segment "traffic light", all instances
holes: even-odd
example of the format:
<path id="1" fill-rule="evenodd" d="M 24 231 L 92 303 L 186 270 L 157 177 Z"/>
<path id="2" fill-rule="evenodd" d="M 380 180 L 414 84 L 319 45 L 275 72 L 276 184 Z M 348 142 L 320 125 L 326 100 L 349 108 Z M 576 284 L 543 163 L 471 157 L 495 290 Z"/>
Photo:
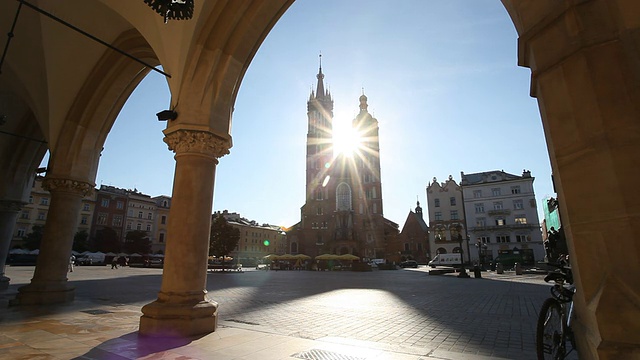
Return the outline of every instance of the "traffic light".
<path id="1" fill-rule="evenodd" d="M 270 245 L 270 241 L 268 240 L 264 240 L 263 243 L 263 245 L 268 247 Z"/>

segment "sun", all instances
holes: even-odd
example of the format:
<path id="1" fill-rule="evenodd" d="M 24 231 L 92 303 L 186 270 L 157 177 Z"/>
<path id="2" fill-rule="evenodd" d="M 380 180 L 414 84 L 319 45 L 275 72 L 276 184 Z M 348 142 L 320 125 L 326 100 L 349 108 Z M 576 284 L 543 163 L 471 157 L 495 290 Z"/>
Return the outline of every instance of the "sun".
<path id="1" fill-rule="evenodd" d="M 352 157 L 358 150 L 361 143 L 361 139 L 359 134 L 356 130 L 352 128 L 350 122 L 334 124 L 333 138 L 334 156 L 335 158 L 340 154 L 344 154 L 345 156 Z"/>

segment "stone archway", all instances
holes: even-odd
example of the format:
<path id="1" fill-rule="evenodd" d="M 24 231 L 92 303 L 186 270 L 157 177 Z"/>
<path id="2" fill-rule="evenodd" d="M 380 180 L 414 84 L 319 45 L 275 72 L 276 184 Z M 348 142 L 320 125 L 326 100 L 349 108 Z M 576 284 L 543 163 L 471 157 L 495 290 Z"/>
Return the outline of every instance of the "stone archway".
<path id="1" fill-rule="evenodd" d="M 637 238 L 640 228 L 638 215 L 639 193 L 628 183 L 640 175 L 640 123 L 640 90 L 640 39 L 640 3 L 628 0 L 502 0 L 519 34 L 519 64 L 532 69 L 531 92 L 538 100 L 578 288 L 575 302 L 579 318 L 575 324 L 581 357 L 597 359 L 640 357 L 640 286 L 638 282 L 640 249 Z M 166 69 L 175 74 L 170 81 L 173 108 L 181 115 L 166 129 L 167 142 L 176 153 L 176 175 L 174 193 L 176 214 L 197 211 L 208 214 L 193 220 L 198 226 L 188 230 L 178 215 L 168 229 L 189 241 L 167 250 L 167 267 L 163 278 L 162 295 L 146 315 L 155 325 L 146 327 L 141 320 L 140 333 L 155 334 L 191 335 L 215 330 L 215 312 L 208 306 L 199 313 L 204 300 L 201 258 L 181 269 L 177 260 L 188 245 L 203 246 L 207 233 L 216 158 L 223 155 L 231 145 L 229 130 L 232 108 L 242 77 L 264 37 L 293 0 L 217 1 L 198 2 L 197 18 L 193 22 L 168 27 L 141 2 L 84 1 L 70 10 L 55 2 L 39 1 L 71 20 L 82 18 L 88 10 L 109 25 L 111 40 L 133 28 L 140 33 Z M 102 120 L 107 127 L 110 112 L 117 110 L 118 97 L 110 98 L 113 109 L 91 109 L 91 101 L 80 103 L 79 89 L 52 91 L 47 82 L 66 81 L 68 86 L 91 84 L 90 75 L 104 49 L 93 49 L 76 63 L 57 68 L 52 63 L 64 57 L 64 51 L 79 50 L 67 34 L 58 39 L 70 46 L 64 50 L 40 36 L 57 30 L 30 13 L 20 23 L 29 41 L 12 45 L 12 53 L 34 60 L 26 63 L 9 56 L 2 77 L 28 105 L 51 149 L 57 149 L 61 141 L 73 140 L 53 155 L 50 186 L 58 192 L 56 203 L 66 211 L 45 231 L 49 239 L 67 237 L 74 224 L 74 210 L 81 193 L 92 187 L 99 150 L 90 145 L 105 133 L 66 115 L 85 117 L 93 112 L 107 114 Z M 33 158 L 40 149 L 31 149 L 31 159 L 18 159 L 3 150 L 0 165 L 20 160 L 20 167 L 7 167 L 23 188 L 35 168 Z M 66 265 L 68 245 L 63 242 L 49 248 L 51 262 L 39 263 L 38 267 L 59 274 Z M 17 1 L 0 3 L 0 23 L 10 23 Z M 20 201 L 19 187 L 0 189 L 1 201 Z M 49 299 L 69 300 L 66 280 L 55 276 L 60 296 Z M 181 316 L 194 316 L 204 324 L 193 327 L 185 326 L 174 319 Z M 203 176 L 202 188 L 188 190 L 188 176 Z M 94 86 L 117 86 L 119 79 L 106 77 Z M 127 85 L 120 83 L 120 96 L 127 93 Z M 44 74 L 37 79 L 31 74 Z"/>

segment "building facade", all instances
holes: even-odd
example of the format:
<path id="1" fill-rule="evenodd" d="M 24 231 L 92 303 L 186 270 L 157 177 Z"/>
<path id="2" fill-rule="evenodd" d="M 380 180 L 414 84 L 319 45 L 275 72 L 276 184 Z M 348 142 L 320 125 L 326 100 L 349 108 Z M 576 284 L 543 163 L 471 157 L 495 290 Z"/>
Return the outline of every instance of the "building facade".
<path id="1" fill-rule="evenodd" d="M 51 199 L 50 193 L 42 187 L 42 181 L 45 177 L 36 176 L 33 181 L 32 189 L 29 198 L 29 202 L 22 207 L 16 222 L 10 247 L 11 248 L 24 246 L 24 237 L 32 231 L 34 226 L 44 226 L 48 216 L 49 206 Z M 93 214 L 95 206 L 95 194 L 91 194 L 83 198 L 82 203 L 81 211 L 76 232 L 84 231 L 89 235 L 93 218 Z"/>
<path id="2" fill-rule="evenodd" d="M 492 171 L 469 174 L 461 173 L 461 186 L 463 191 L 465 211 L 471 239 L 471 244 L 476 250 L 471 253 L 472 260 L 479 260 L 483 263 L 487 263 L 500 254 L 522 254 L 525 264 L 533 264 L 538 261 L 543 261 L 545 256 L 533 184 L 534 180 L 529 171 L 525 170 L 520 177 L 503 171 Z"/>
<path id="3" fill-rule="evenodd" d="M 156 212 L 154 216 L 155 220 L 151 238 L 151 244 L 152 252 L 158 254 L 164 254 L 167 240 L 167 231 L 169 212 L 171 205 L 171 197 L 163 195 L 155 197 L 151 198 L 156 204 Z"/>
<path id="4" fill-rule="evenodd" d="M 352 122 L 352 129 L 361 139 L 356 150 L 352 153 L 337 153 L 333 144 L 334 139 L 333 126 L 333 100 L 331 94 L 324 88 L 324 75 L 320 66 L 317 81 L 316 92 L 312 91 L 307 104 L 307 115 L 308 127 L 306 147 L 306 196 L 305 203 L 301 208 L 301 220 L 287 231 L 291 253 L 301 253 L 311 256 L 315 256 L 326 253 L 337 254 L 351 254 L 365 258 L 387 257 L 387 242 L 390 236 L 397 234 L 397 225 L 383 217 L 383 212 L 378 121 L 368 111 L 367 97 L 363 94 L 359 99 L 359 113 Z"/>
<path id="5" fill-rule="evenodd" d="M 212 219 L 221 214 L 229 224 L 240 231 L 240 238 L 237 246 L 235 250 L 228 255 L 245 266 L 254 266 L 262 261 L 264 257 L 271 254 L 282 255 L 288 252 L 287 234 L 280 226 L 265 224 L 259 224 L 258 222 L 241 217 L 241 215 L 235 212 L 231 213 L 226 210 L 220 212 L 216 212 L 212 215 Z"/>
<path id="6" fill-rule="evenodd" d="M 469 234 L 465 219 L 465 212 L 462 188 L 456 182 L 450 174 L 446 181 L 441 183 L 434 177 L 432 182 L 428 183 L 426 190 L 427 196 L 429 219 L 429 239 L 430 249 L 429 258 L 433 258 L 436 254 L 460 253 L 462 250 L 464 262 L 470 261 Z"/>
<path id="7" fill-rule="evenodd" d="M 398 256 L 388 260 L 397 261 L 414 260 L 421 264 L 426 264 L 429 259 L 428 254 L 431 254 L 429 238 L 429 228 L 423 217 L 423 212 L 419 202 L 417 202 L 415 212 L 410 210 L 400 233 L 398 234 L 396 244 L 391 250 L 398 252 Z"/>

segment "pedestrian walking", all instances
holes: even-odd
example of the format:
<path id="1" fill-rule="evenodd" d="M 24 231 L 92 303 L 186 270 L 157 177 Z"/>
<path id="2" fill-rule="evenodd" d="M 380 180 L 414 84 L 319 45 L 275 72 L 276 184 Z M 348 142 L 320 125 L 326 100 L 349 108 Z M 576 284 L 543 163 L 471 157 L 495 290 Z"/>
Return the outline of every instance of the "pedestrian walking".
<path id="1" fill-rule="evenodd" d="M 117 269 L 118 267 L 118 257 L 116 256 L 114 257 L 113 258 L 111 264 L 111 269 Z"/>
<path id="2" fill-rule="evenodd" d="M 72 254 L 69 261 L 68 270 L 69 272 L 73 272 L 73 270 L 74 264 L 76 259 L 74 255 Z"/>

